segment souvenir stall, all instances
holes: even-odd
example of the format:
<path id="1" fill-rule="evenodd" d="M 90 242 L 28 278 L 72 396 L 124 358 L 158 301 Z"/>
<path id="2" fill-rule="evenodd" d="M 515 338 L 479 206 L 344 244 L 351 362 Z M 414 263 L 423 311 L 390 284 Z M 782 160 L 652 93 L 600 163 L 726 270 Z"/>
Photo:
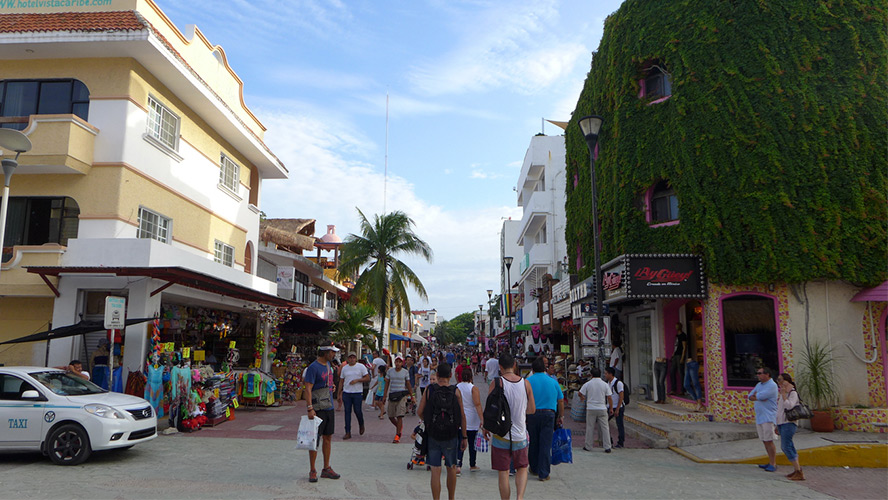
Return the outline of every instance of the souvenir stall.
<path id="1" fill-rule="evenodd" d="M 305 369 L 317 357 L 317 347 L 322 341 L 329 340 L 330 321 L 299 314 L 297 310 L 288 320 L 279 323 L 279 344 L 272 362 L 272 370 L 280 381 L 280 399 L 285 403 L 291 404 L 302 399 L 302 375 Z"/>

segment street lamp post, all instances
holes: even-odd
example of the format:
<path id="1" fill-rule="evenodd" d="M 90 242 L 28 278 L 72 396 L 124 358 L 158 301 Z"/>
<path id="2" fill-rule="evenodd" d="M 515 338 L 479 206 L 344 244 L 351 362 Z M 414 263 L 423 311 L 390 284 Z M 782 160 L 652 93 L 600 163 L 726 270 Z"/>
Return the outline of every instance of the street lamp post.
<path id="1" fill-rule="evenodd" d="M 11 129 L 0 129 L 0 148 L 15 151 L 16 154 L 14 158 L 6 158 L 2 159 L 2 168 L 4 176 L 4 184 L 2 196 L 2 201 L 0 201 L 0 267 L 2 267 L 2 254 L 4 243 L 10 186 L 11 178 L 18 165 L 17 161 L 20 154 L 31 150 L 32 145 L 30 141 L 24 134 L 17 130 Z"/>
<path id="2" fill-rule="evenodd" d="M 600 256 L 600 232 L 597 199 L 597 191 L 595 161 L 595 149 L 603 121 L 602 117 L 595 115 L 580 117 L 578 124 L 581 130 L 589 150 L 591 182 L 592 206 L 592 215 L 595 276 L 594 286 L 595 286 L 596 307 L 595 311 L 599 343 L 598 366 L 602 369 L 604 348 L 602 343 L 604 331 L 603 310 L 603 299 L 602 276 Z"/>
<path id="3" fill-rule="evenodd" d="M 506 287 L 506 301 L 509 317 L 509 350 L 511 354 L 515 354 L 514 336 L 512 320 L 511 288 L 510 269 L 514 258 L 510 256 L 506 256 L 503 260 L 506 267 L 507 274 Z"/>
<path id="4" fill-rule="evenodd" d="M 488 309 L 489 313 L 488 314 L 488 335 L 493 335 L 495 339 L 496 337 L 493 324 L 492 307 L 492 296 L 493 290 L 491 289 L 486 290 L 488 297 Z M 486 340 L 484 345 L 486 348 Z"/>

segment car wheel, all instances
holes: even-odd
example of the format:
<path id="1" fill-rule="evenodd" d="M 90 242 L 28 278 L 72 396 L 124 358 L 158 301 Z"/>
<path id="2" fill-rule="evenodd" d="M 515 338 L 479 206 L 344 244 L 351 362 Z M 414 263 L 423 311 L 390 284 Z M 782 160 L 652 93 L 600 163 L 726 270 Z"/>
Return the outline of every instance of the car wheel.
<path id="1" fill-rule="evenodd" d="M 59 427 L 52 432 L 46 446 L 47 452 L 50 458 L 55 464 L 62 465 L 76 465 L 85 461 L 91 455 L 91 449 L 88 436 L 85 430 L 79 426 L 71 424 L 67 424 Z"/>

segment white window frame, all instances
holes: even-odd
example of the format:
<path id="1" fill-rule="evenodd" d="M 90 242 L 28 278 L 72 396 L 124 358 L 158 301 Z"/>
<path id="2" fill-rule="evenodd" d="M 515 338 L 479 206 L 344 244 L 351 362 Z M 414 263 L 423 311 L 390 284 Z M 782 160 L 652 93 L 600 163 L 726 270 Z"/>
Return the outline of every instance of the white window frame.
<path id="1" fill-rule="evenodd" d="M 234 247 L 215 239 L 214 248 L 214 262 L 220 263 L 229 267 L 233 267 L 234 263 Z"/>
<path id="2" fill-rule="evenodd" d="M 534 236 L 534 244 L 547 244 L 547 225 L 548 224 L 544 223 Z"/>
<path id="3" fill-rule="evenodd" d="M 178 152 L 181 118 L 160 101 L 149 94 L 148 99 L 148 112 L 146 132 L 146 137 L 152 142 L 175 153 Z M 163 132 L 164 124 L 171 122 L 175 129 L 173 133 L 172 141 L 165 139 Z"/>
<path id="4" fill-rule="evenodd" d="M 220 155 L 220 172 L 219 185 L 237 195 L 240 182 L 240 165 L 222 152 Z"/>
<path id="5" fill-rule="evenodd" d="M 137 238 L 150 238 L 168 244 L 172 241 L 172 219 L 152 210 L 139 206 L 137 236 Z M 143 221 L 154 226 L 159 230 L 156 232 L 143 229 Z M 160 226 L 160 221 L 166 222 L 166 227 Z M 145 214 L 149 220 L 151 217 L 156 218 L 156 221 L 146 220 Z M 161 236 L 160 230 L 164 231 L 165 235 Z"/>

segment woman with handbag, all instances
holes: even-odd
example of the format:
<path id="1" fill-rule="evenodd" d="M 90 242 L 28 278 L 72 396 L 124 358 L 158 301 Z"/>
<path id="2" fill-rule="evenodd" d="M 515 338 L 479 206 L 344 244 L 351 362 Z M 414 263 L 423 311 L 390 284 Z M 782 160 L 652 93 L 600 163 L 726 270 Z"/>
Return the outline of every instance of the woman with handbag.
<path id="1" fill-rule="evenodd" d="M 798 455 L 793 442 L 793 437 L 797 429 L 797 423 L 787 419 L 786 413 L 800 404 L 800 399 L 794 383 L 790 375 L 786 373 L 781 373 L 777 379 L 779 394 L 776 420 L 777 426 L 775 433 L 780 435 L 781 448 L 783 452 L 794 467 L 794 471 L 785 477 L 797 481 L 806 480 L 799 463 Z"/>

